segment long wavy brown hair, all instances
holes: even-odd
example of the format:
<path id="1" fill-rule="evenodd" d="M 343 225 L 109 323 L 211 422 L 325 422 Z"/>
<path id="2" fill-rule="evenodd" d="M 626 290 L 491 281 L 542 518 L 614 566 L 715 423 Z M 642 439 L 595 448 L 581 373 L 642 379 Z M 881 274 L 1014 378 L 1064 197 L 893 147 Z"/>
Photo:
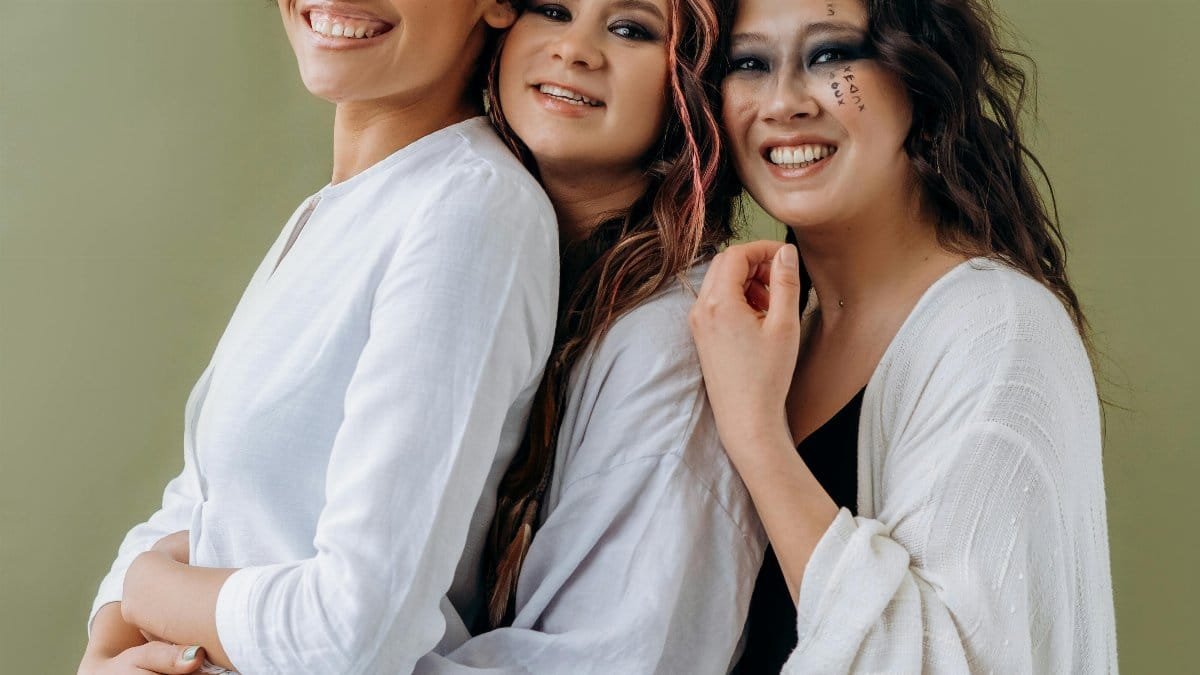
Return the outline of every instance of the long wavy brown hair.
<path id="1" fill-rule="evenodd" d="M 1087 320 L 1066 274 L 1066 245 L 1062 235 L 1053 190 L 1043 165 L 1025 143 L 1020 126 L 1021 115 L 1033 92 L 1032 78 L 1021 65 L 1034 63 L 1026 54 L 1003 47 L 1000 17 L 988 0 L 864 0 L 869 16 L 868 39 L 876 60 L 902 80 L 913 106 L 913 121 L 904 146 L 920 182 L 926 204 L 936 217 L 938 240 L 944 248 L 967 255 L 997 257 L 1039 281 L 1061 299 L 1086 344 L 1091 347 Z M 1037 187 L 1036 175 L 1044 180 L 1050 199 L 1048 204 Z"/>
<path id="2" fill-rule="evenodd" d="M 666 38 L 669 70 L 667 116 L 661 141 L 643 161 L 649 186 L 626 210 L 605 216 L 585 240 L 564 247 L 557 327 L 552 352 L 535 398 L 523 442 L 500 485 L 496 512 L 484 557 L 487 604 L 486 629 L 512 624 L 517 579 L 526 553 L 540 522 L 540 510 L 553 473 L 556 446 L 571 372 L 588 346 L 598 342 L 620 317 L 674 281 L 685 281 L 688 268 L 710 257 L 733 236 L 732 209 L 738 187 L 727 160 L 720 129 L 715 113 L 724 66 L 717 50 L 721 17 L 731 14 L 711 0 L 670 0 L 669 24 Z M 499 54 L 503 47 L 503 36 L 491 62 L 487 92 L 489 116 L 502 137 L 536 175 L 536 160 L 510 127 L 498 97 Z"/>

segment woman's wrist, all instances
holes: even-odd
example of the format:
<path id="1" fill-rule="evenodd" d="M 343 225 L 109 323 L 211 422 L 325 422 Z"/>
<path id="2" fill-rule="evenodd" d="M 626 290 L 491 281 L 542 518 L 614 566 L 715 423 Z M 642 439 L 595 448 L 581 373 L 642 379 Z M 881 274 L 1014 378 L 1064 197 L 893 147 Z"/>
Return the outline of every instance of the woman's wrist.
<path id="1" fill-rule="evenodd" d="M 790 430 L 785 419 L 771 420 L 753 420 L 722 437 L 727 452 L 740 472 L 744 469 L 748 471 L 768 469 L 782 461 L 788 456 L 796 453 Z"/>
<path id="2" fill-rule="evenodd" d="M 717 416 L 718 429 L 722 430 L 721 441 L 729 453 L 745 456 L 752 456 L 777 452 L 780 447 L 793 447 L 792 438 L 792 431 L 787 424 L 787 418 L 784 413 L 771 414 L 760 412 L 763 408 L 759 408 L 754 413 L 737 415 L 738 424 L 733 424 L 730 416 Z"/>

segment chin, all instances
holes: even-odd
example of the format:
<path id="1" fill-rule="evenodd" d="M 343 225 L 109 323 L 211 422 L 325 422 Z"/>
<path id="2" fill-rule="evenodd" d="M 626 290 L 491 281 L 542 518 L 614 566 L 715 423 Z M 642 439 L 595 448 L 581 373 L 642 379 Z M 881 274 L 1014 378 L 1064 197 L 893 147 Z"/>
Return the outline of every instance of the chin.
<path id="1" fill-rule="evenodd" d="M 555 134 L 552 129 L 542 129 L 537 135 L 529 136 L 518 134 L 534 157 L 540 164 L 548 162 L 560 165 L 574 163 L 586 163 L 591 154 L 581 143 L 564 134 Z"/>
<path id="2" fill-rule="evenodd" d="M 333 103 L 343 102 L 355 98 L 354 88 L 345 78 L 336 73 L 321 72 L 302 75 L 302 81 L 306 89 L 314 96 Z"/>
<path id="3" fill-rule="evenodd" d="M 828 209 L 818 204 L 813 204 L 811 199 L 803 200 L 810 203 L 799 204 L 789 200 L 773 200 L 769 199 L 760 201 L 756 199 L 757 203 L 771 216 L 788 227 L 803 230 L 816 224 L 829 222 L 833 216 Z"/>

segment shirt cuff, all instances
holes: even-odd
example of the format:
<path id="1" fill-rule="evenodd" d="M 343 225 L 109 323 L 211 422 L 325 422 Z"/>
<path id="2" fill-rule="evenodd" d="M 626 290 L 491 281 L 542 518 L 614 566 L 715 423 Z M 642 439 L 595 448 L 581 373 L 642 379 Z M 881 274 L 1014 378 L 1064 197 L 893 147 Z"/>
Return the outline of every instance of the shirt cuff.
<path id="1" fill-rule="evenodd" d="M 254 621 L 258 613 L 254 611 L 257 600 L 259 581 L 266 574 L 271 573 L 272 567 L 246 567 L 235 572 L 225 580 L 218 594 L 215 611 L 215 624 L 221 645 L 235 669 L 244 673 L 268 673 L 273 671 L 258 645 Z"/>
<path id="2" fill-rule="evenodd" d="M 90 612 L 87 624 L 87 632 L 90 639 L 95 618 L 102 607 L 113 602 L 121 602 L 123 598 L 123 592 L 124 570 L 119 574 L 111 570 L 101 582 Z"/>

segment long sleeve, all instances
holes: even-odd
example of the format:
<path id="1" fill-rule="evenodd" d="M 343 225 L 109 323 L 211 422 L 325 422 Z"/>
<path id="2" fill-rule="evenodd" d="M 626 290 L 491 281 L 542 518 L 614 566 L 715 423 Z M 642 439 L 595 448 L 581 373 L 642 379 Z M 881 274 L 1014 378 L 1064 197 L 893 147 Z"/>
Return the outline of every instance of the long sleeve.
<path id="1" fill-rule="evenodd" d="M 515 421 L 513 411 L 533 390 L 552 339 L 557 250 L 548 211 L 526 186 L 476 166 L 424 199 L 426 204 L 408 224 L 372 298 L 368 338 L 353 370 L 325 476 L 325 504 L 316 526 L 314 557 L 294 562 L 241 568 L 228 579 L 218 596 L 216 621 L 220 639 L 235 666 L 243 673 L 343 673 L 406 672 L 441 640 L 445 624 L 441 606 L 454 577 L 485 482 L 495 464 L 502 431 Z"/>
<path id="2" fill-rule="evenodd" d="M 802 579 L 797 606 L 799 642 L 784 673 L 1051 673 L 1116 671 L 1116 661 L 1100 449 L 1098 403 L 1087 355 L 1061 305 L 1039 285 L 1013 271 L 986 267 L 969 281 L 957 280 L 923 300 L 872 381 L 875 395 L 860 432 L 860 518 L 843 509 L 816 547 Z"/>
<path id="3" fill-rule="evenodd" d="M 200 502 L 200 477 L 197 472 L 193 440 L 194 423 L 198 407 L 203 400 L 212 371 L 206 369 L 193 388 L 185 408 L 184 466 L 180 474 L 170 481 L 165 488 L 160 508 L 145 521 L 133 527 L 126 535 L 119 548 L 117 556 L 108 572 L 101 582 L 90 613 L 88 623 L 89 633 L 94 619 L 100 608 L 109 603 L 121 601 L 125 574 L 129 566 L 138 555 L 149 550 L 160 539 L 175 532 L 189 529 L 195 508 Z"/>
<path id="4" fill-rule="evenodd" d="M 643 307 L 619 323 L 573 377 L 547 515 L 532 544 L 519 579 L 514 626 L 480 634 L 445 656 L 430 654 L 419 665 L 417 673 L 726 673 L 738 645 L 765 539 L 744 487 L 724 455 L 704 391 L 680 292 L 655 306 Z"/>
<path id="5" fill-rule="evenodd" d="M 89 632 L 96 614 L 105 604 L 121 601 L 125 574 L 133 559 L 150 548 L 162 537 L 183 530 L 194 530 L 197 508 L 203 500 L 201 476 L 197 466 L 196 436 L 199 416 L 208 392 L 214 366 L 210 363 L 198 379 L 191 392 L 185 405 L 183 446 L 184 466 L 180 474 L 170 481 L 165 488 L 160 508 L 145 521 L 135 526 L 126 534 L 110 570 L 101 582 L 90 613 L 88 623 Z M 303 204 L 292 215 L 256 270 L 239 302 L 239 307 L 249 301 L 261 286 L 282 248 L 286 236 L 304 208 Z"/>
<path id="6" fill-rule="evenodd" d="M 1071 672 L 1070 664 L 1041 662 L 1036 647 L 1053 616 L 1071 616 L 1069 598 L 1060 591 L 1070 580 L 1053 557 L 1066 542 L 1053 514 L 1048 476 L 1023 446 L 1023 439 L 995 426 L 959 439 L 969 449 L 919 494 L 902 497 L 908 506 L 879 518 L 854 518 L 844 509 L 815 549 L 802 582 L 798 607 L 798 646 L 784 671 L 790 673 L 894 672 L 985 673 Z"/>

